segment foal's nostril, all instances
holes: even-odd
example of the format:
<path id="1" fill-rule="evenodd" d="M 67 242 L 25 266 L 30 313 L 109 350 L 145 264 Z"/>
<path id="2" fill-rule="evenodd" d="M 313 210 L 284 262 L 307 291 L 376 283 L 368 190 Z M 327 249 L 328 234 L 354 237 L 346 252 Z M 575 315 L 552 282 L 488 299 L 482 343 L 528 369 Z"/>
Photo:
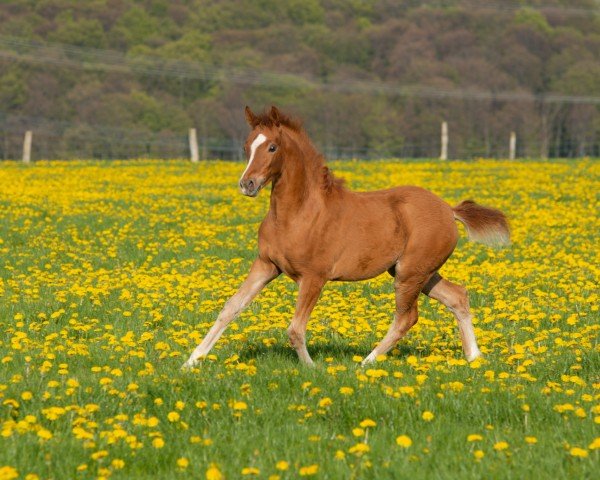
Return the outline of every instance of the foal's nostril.
<path id="1" fill-rule="evenodd" d="M 258 182 L 253 179 L 242 179 L 244 180 L 240 180 L 239 185 L 243 194 L 253 196 L 257 193 L 258 189 Z"/>

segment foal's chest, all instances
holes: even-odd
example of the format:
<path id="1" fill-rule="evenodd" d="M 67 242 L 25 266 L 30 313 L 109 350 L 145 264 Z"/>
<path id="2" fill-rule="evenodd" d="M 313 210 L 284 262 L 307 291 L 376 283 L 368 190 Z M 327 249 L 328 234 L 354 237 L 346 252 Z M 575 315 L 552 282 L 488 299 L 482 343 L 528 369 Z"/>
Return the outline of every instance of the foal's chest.
<path id="1" fill-rule="evenodd" d="M 261 257 L 267 258 L 272 262 L 284 273 L 292 279 L 296 279 L 308 273 L 323 272 L 327 270 L 329 256 L 323 241 L 318 238 L 310 228 L 300 232 L 293 228 L 282 230 L 264 221 L 259 231 L 259 250 Z"/>

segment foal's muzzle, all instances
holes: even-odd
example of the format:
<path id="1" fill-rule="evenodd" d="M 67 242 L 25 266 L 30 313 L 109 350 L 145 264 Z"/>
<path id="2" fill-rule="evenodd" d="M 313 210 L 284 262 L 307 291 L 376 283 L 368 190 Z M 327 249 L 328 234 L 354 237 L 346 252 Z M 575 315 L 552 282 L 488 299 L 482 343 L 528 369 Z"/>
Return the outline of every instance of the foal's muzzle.
<path id="1" fill-rule="evenodd" d="M 263 182 L 252 178 L 247 179 L 243 179 L 239 181 L 240 188 L 242 193 L 247 196 L 254 197 L 257 195 L 263 184 Z"/>

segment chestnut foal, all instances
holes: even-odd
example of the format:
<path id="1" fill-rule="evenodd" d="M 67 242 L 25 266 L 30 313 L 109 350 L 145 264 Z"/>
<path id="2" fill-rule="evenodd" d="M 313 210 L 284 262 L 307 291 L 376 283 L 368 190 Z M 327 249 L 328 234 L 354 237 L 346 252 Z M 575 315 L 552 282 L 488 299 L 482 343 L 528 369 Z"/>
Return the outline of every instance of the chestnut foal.
<path id="1" fill-rule="evenodd" d="M 396 314 L 386 335 L 362 363 L 369 363 L 390 350 L 418 320 L 417 299 L 421 292 L 447 305 L 457 319 L 464 353 L 470 362 L 481 355 L 475 337 L 466 289 L 441 277 L 438 271 L 454 250 L 458 238 L 457 219 L 464 224 L 471 239 L 485 243 L 508 243 L 510 232 L 503 212 L 481 206 L 472 201 L 464 201 L 454 208 L 430 192 L 412 185 L 371 192 L 354 192 L 347 190 L 325 165 L 323 157 L 314 147 L 300 124 L 273 107 L 268 113 L 256 115 L 246 106 L 246 118 L 251 128 L 245 147 L 249 161 L 239 183 L 243 195 L 254 197 L 271 181 L 270 208 L 259 229 L 258 238 L 259 253 L 241 287 L 226 303 L 209 332 L 184 365 L 189 367 L 208 354 L 227 326 L 267 284 L 283 272 L 299 284 L 296 310 L 288 330 L 289 338 L 301 361 L 311 365 L 312 361 L 306 347 L 305 334 L 309 317 L 326 281 L 357 281 L 372 278 L 387 270 L 394 278 Z"/>

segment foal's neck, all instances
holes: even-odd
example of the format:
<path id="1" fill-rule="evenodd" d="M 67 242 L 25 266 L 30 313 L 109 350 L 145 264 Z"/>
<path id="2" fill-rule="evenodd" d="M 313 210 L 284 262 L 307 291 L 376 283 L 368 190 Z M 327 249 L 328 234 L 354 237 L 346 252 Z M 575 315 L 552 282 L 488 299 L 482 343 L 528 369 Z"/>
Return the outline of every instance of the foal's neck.
<path id="1" fill-rule="evenodd" d="M 321 156 L 308 139 L 303 138 L 304 133 L 286 132 L 284 158 L 280 176 L 275 180 L 271 194 L 271 209 L 277 218 L 288 214 L 293 215 L 304 207 L 314 208 L 322 204 L 323 193 L 322 184 L 324 169 L 324 164 Z"/>

